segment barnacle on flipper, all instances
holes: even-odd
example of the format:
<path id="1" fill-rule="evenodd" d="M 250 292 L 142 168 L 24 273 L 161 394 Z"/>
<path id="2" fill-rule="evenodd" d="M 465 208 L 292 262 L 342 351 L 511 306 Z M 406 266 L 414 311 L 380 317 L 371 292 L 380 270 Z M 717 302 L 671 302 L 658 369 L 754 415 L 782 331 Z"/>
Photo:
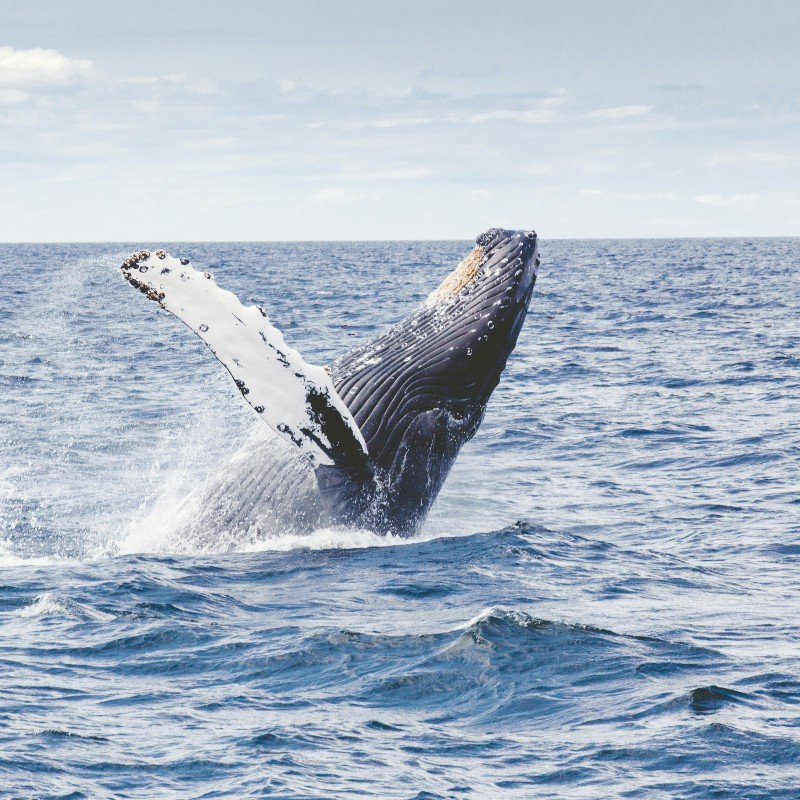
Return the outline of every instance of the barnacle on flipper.
<path id="1" fill-rule="evenodd" d="M 141 274 L 147 273 L 149 269 L 149 265 L 142 263 L 150 259 L 150 252 L 146 250 L 142 250 L 134 253 L 127 257 L 123 262 L 121 266 L 124 278 L 134 287 L 146 295 L 148 299 L 152 300 L 161 304 L 165 298 L 165 293 L 161 291 L 151 284 L 134 277 L 133 272 L 137 271 Z"/>

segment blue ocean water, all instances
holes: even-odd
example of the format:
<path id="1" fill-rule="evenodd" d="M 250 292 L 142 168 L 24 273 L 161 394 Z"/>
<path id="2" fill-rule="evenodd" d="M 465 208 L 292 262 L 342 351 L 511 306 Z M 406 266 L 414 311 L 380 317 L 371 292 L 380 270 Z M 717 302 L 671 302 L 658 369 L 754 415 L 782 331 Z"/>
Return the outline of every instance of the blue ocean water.
<path id="1" fill-rule="evenodd" d="M 800 789 L 800 323 L 797 283 L 800 239 L 543 242 L 540 275 L 528 320 L 478 435 L 464 449 L 420 536 L 408 541 L 383 539 L 367 531 L 322 530 L 306 538 L 284 536 L 221 553 L 176 539 L 176 508 L 188 491 L 207 482 L 263 428 L 200 340 L 125 284 L 117 265 L 143 242 L 105 245 L 5 245 L 0 256 L 0 797 L 5 798 L 679 798 L 798 798 Z M 429 292 L 470 247 L 460 242 L 168 244 L 248 302 L 258 302 L 308 361 L 324 363 L 402 317 Z"/>

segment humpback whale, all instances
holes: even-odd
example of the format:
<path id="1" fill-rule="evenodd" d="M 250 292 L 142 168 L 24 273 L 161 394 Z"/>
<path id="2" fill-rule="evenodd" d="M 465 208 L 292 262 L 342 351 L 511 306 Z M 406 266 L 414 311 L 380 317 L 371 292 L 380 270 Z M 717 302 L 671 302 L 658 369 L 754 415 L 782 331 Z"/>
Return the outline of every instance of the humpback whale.
<path id="1" fill-rule="evenodd" d="M 171 257 L 164 250 L 135 252 L 122 263 L 122 273 L 129 283 L 195 331 L 230 373 L 242 395 L 256 413 L 277 435 L 253 446 L 204 491 L 192 528 L 234 540 L 237 534 L 263 538 L 277 531 L 306 532 L 330 525 L 366 528 L 378 533 L 406 536 L 414 534 L 437 496 L 463 444 L 475 434 L 526 317 L 540 261 L 536 232 L 491 228 L 477 237 L 475 247 L 417 310 L 390 329 L 324 367 L 310 365 L 285 340 L 260 307 L 242 305 L 234 294 L 219 287 L 211 273 L 195 271 L 188 259 Z"/>

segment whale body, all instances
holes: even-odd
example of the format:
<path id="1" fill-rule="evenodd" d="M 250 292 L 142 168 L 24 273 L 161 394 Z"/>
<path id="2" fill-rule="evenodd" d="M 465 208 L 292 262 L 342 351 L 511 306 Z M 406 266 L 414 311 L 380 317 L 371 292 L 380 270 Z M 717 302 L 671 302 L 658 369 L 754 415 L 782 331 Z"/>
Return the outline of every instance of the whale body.
<path id="1" fill-rule="evenodd" d="M 212 275 L 195 271 L 187 259 L 175 259 L 163 251 L 134 253 L 121 266 L 129 283 L 180 319 L 201 337 L 229 372 L 254 412 L 277 434 L 240 456 L 205 490 L 191 524 L 196 534 L 234 539 L 244 534 L 259 539 L 280 532 L 309 532 L 325 525 L 365 528 L 378 533 L 408 536 L 417 530 L 439 492 L 463 444 L 475 434 L 526 317 L 539 265 L 538 240 L 534 232 L 493 228 L 478 236 L 474 248 L 417 310 L 390 329 L 324 367 L 310 365 L 288 345 L 260 307 L 242 305 L 234 295 L 218 287 Z"/>

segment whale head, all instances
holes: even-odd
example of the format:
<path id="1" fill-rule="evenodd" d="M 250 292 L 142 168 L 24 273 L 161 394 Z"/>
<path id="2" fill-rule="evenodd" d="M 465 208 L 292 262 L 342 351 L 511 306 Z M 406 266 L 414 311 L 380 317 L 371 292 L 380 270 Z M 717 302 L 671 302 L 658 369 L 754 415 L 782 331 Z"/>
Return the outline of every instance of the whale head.
<path id="1" fill-rule="evenodd" d="M 372 481 L 379 487 L 367 503 L 360 505 L 348 497 L 348 505 L 359 510 L 356 522 L 406 534 L 414 530 L 433 502 L 462 445 L 474 435 L 484 415 L 486 405 L 513 350 L 528 310 L 539 264 L 538 239 L 534 232 L 492 228 L 477 237 L 474 249 L 415 312 L 383 334 L 339 359 L 332 366 L 332 376 L 338 393 L 354 417 L 368 447 Z M 345 484 L 323 468 L 316 473 L 321 487 Z"/>

